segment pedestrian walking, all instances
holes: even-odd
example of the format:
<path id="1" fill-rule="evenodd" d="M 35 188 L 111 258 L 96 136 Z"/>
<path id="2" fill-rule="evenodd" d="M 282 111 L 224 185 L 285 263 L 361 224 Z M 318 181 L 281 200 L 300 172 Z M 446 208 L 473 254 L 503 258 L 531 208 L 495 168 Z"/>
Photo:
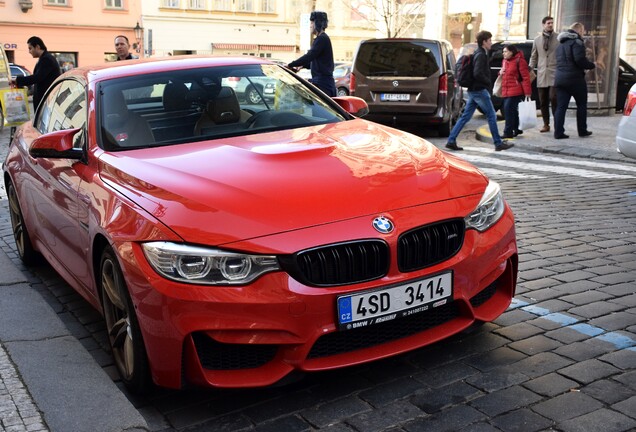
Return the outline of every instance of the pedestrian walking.
<path id="1" fill-rule="evenodd" d="M 492 34 L 487 31 L 480 31 L 477 35 L 477 44 L 478 46 L 473 55 L 472 62 L 473 82 L 468 87 L 468 99 L 463 113 L 452 130 L 447 141 L 446 148 L 453 151 L 463 150 L 463 148 L 457 145 L 456 140 L 459 134 L 465 125 L 472 117 L 478 105 L 487 117 L 489 128 L 497 151 L 510 149 L 514 145 L 502 140 L 497 128 L 496 115 L 492 102 L 490 91 L 492 84 L 490 76 L 490 71 L 488 53 L 492 45 Z"/>
<path id="2" fill-rule="evenodd" d="M 128 60 L 133 59 L 137 59 L 138 57 L 133 55 L 129 52 L 130 46 L 128 38 L 124 35 L 117 35 L 114 41 L 115 45 L 115 49 L 117 54 L 117 61 Z"/>
<path id="3" fill-rule="evenodd" d="M 559 139 L 565 139 L 570 137 L 564 133 L 564 124 L 566 111 L 571 97 L 574 97 L 577 108 L 576 116 L 577 120 L 577 132 L 580 137 L 591 136 L 592 132 L 587 129 L 587 85 L 585 79 L 585 70 L 595 69 L 595 64 L 589 61 L 586 57 L 584 42 L 582 37 L 586 30 L 582 23 L 576 22 L 567 30 L 558 35 L 559 45 L 556 52 L 557 64 L 555 79 L 555 84 L 557 95 L 557 107 L 555 113 L 555 127 L 554 138 Z"/>
<path id="4" fill-rule="evenodd" d="M 502 138 L 512 138 L 522 133 L 519 129 L 519 113 L 518 108 L 519 104 L 524 97 L 530 97 L 532 92 L 531 87 L 530 75 L 528 69 L 528 64 L 523 55 L 514 45 L 506 45 L 503 49 L 503 60 L 501 69 L 503 106 L 505 119 L 505 125 Z"/>
<path id="5" fill-rule="evenodd" d="M 294 70 L 301 68 L 310 68 L 312 77 L 310 81 L 327 95 L 331 97 L 335 97 L 337 92 L 333 75 L 334 65 L 333 51 L 331 42 L 329 36 L 324 32 L 328 25 L 328 18 L 327 13 L 320 11 L 313 11 L 310 15 L 310 29 L 311 33 L 317 35 L 310 49 L 307 53 L 296 60 L 288 64 L 288 67 Z"/>
<path id="6" fill-rule="evenodd" d="M 38 59 L 32 75 L 28 76 L 20 76 L 13 79 L 12 83 L 18 87 L 34 85 L 33 100 L 33 105 L 36 110 L 45 93 L 56 78 L 61 75 L 59 63 L 53 55 L 49 53 L 46 46 L 40 37 L 32 36 L 27 41 L 28 50 L 32 57 Z"/>
<path id="7" fill-rule="evenodd" d="M 556 91 L 554 86 L 556 69 L 557 65 L 556 58 L 556 50 L 559 45 L 557 35 L 554 31 L 554 18 L 547 16 L 542 19 L 543 30 L 541 35 L 534 39 L 529 65 L 531 69 L 537 68 L 537 87 L 541 113 L 544 125 L 540 130 L 542 133 L 550 131 L 550 110 L 554 116 L 557 104 Z"/>

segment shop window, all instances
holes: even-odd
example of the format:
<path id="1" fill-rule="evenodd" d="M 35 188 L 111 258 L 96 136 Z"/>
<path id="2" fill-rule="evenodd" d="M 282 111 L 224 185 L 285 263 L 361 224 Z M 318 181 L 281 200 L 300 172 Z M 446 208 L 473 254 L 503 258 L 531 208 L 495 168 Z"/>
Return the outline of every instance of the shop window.
<path id="1" fill-rule="evenodd" d="M 65 72 L 73 68 L 77 67 L 77 53 L 73 52 L 50 52 L 57 60 L 63 72 Z"/>

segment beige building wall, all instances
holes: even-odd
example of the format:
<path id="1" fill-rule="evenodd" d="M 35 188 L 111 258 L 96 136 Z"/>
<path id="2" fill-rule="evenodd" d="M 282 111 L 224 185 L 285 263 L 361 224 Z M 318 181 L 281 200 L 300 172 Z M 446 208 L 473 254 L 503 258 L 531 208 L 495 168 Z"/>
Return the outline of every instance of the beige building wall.
<path id="1" fill-rule="evenodd" d="M 36 0 L 20 3 L 16 0 L 0 0 L 0 39 L 9 57 L 14 63 L 23 65 L 32 71 L 37 60 L 29 55 L 26 40 L 32 36 L 40 36 L 51 53 L 63 53 L 58 59 L 63 66 L 71 67 L 71 60 L 75 62 L 75 66 L 104 63 L 109 54 L 114 54 L 114 37 L 119 34 L 125 34 L 132 43 L 136 42 L 133 29 L 141 17 L 141 3 L 135 0 Z M 22 9 L 21 3 L 32 7 Z M 110 8 L 107 4 L 116 5 Z"/>

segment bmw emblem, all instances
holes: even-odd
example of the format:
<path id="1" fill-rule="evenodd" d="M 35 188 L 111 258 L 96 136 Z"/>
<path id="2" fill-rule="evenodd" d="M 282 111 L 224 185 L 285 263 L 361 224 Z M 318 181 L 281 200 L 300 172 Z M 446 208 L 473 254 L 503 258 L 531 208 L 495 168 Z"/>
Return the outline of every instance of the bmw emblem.
<path id="1" fill-rule="evenodd" d="M 381 216 L 380 217 L 376 217 L 373 221 L 373 227 L 379 232 L 383 234 L 387 234 L 392 232 L 394 230 L 394 226 L 392 222 L 387 217 Z"/>

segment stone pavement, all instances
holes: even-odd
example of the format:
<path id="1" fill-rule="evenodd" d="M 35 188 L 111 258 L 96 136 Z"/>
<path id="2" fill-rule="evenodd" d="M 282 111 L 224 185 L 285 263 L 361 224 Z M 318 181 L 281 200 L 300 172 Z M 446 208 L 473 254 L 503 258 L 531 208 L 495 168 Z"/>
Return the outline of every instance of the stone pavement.
<path id="1" fill-rule="evenodd" d="M 0 250 L 0 431 L 86 431 L 155 430 L 124 395 L 96 359 L 68 328 L 69 324 L 62 319 L 63 311 L 55 310 L 46 298 L 49 294 L 37 278 L 20 264 L 14 250 Z M 620 114 L 608 117 L 589 117 L 589 129 L 595 133 L 590 138 L 579 139 L 573 131 L 574 118 L 566 119 L 566 130 L 571 136 L 570 140 L 555 141 L 550 134 L 541 134 L 536 130 L 527 131 L 515 141 L 516 148 L 538 152 L 572 155 L 631 163 L 636 163 L 615 152 L 614 137 Z M 534 349 L 527 344 L 546 343 L 546 338 L 538 336 L 530 341 L 520 336 L 536 329 L 516 318 L 529 316 L 544 317 L 544 311 L 522 302 L 515 302 L 507 316 L 500 324 L 505 326 L 498 332 L 520 340 L 516 347 L 521 351 Z M 572 391 L 545 403 L 544 409 L 546 418 L 560 418 L 564 402 L 577 410 L 592 409 L 593 400 L 577 391 Z M 484 398 L 482 411 L 496 413 L 512 401 L 522 406 L 530 393 L 518 387 L 511 387 L 510 391 Z M 548 374 L 537 378 L 532 383 L 537 394 L 547 394 L 573 385 L 571 381 L 556 374 Z M 571 364 L 570 376 L 574 379 L 593 379 L 595 373 L 604 373 L 594 359 L 583 359 L 580 364 Z M 469 137 L 469 126 L 462 135 L 460 145 L 488 146 L 488 134 L 484 119 L 477 118 L 475 124 L 480 123 L 475 137 Z M 420 397 L 423 405 L 445 404 L 443 399 L 454 395 L 433 391 Z M 5 190 L 2 185 L 0 192 L 0 219 L 8 220 Z M 0 133 L 0 160 L 4 160 L 8 141 L 8 130 Z M 549 353 L 536 355 L 538 364 L 527 364 L 531 368 L 538 368 L 550 359 Z M 499 384 L 486 382 L 496 378 L 486 373 L 478 378 L 487 387 Z M 442 148 L 445 140 L 441 138 L 430 138 L 431 142 Z M 518 378 L 518 372 L 512 371 L 506 378 L 513 381 Z M 603 418 L 590 419 L 589 422 L 603 423 Z M 563 333 L 563 341 L 574 336 Z"/>

